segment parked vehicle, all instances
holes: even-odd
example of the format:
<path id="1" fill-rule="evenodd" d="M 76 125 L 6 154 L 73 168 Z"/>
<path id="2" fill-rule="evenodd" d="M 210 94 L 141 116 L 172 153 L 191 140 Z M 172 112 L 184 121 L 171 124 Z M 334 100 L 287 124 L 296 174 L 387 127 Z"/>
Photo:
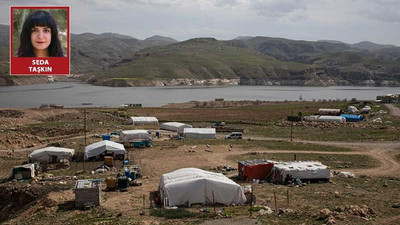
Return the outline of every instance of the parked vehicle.
<path id="1" fill-rule="evenodd" d="M 225 139 L 242 139 L 243 137 L 243 133 L 241 132 L 233 132 L 225 136 Z"/>

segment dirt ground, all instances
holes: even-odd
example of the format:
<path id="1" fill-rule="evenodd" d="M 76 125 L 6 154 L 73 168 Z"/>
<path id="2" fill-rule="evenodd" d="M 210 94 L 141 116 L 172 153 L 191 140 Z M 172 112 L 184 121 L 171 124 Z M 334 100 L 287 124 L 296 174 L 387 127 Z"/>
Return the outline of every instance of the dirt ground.
<path id="1" fill-rule="evenodd" d="M 140 165 L 144 176 L 141 180 L 142 186 L 130 187 L 127 192 L 103 192 L 101 208 L 89 213 L 100 213 L 102 219 L 105 213 L 112 213 L 110 217 L 121 224 L 174 224 L 199 223 L 199 220 L 170 220 L 149 216 L 147 210 L 149 202 L 150 192 L 157 191 L 159 180 L 162 174 L 181 168 L 192 167 L 209 170 L 221 166 L 227 166 L 236 167 L 237 162 L 232 161 L 232 156 L 247 154 L 250 150 L 237 146 L 234 141 L 208 146 L 206 141 L 200 145 L 185 144 L 178 146 L 172 146 L 166 137 L 171 133 L 163 133 L 163 139 L 155 139 L 154 147 L 142 149 L 129 149 L 130 155 L 134 157 L 132 164 Z M 83 145 L 71 143 L 81 143 L 85 134 L 77 130 L 71 131 L 69 127 L 57 129 L 58 124 L 82 122 L 82 111 L 78 109 L 1 109 L 0 114 L 0 140 L 0 177 L 4 177 L 9 173 L 12 166 L 21 164 L 32 150 L 56 143 L 60 143 L 78 147 Z M 314 141 L 294 139 L 295 142 L 332 146 L 345 147 L 353 150 L 348 152 L 328 151 L 308 151 L 253 148 L 251 152 L 286 153 L 293 153 L 343 155 L 364 155 L 376 159 L 380 164 L 376 167 L 370 168 L 336 169 L 355 173 L 359 177 L 368 177 L 363 180 L 369 180 L 376 182 L 381 182 L 389 179 L 389 186 L 394 189 L 382 189 L 382 184 L 378 187 L 371 186 L 371 190 L 376 190 L 378 197 L 393 203 L 400 202 L 399 196 L 393 197 L 400 188 L 400 164 L 394 157 L 400 153 L 400 142 L 394 141 L 379 142 L 373 141 L 350 142 Z M 48 182 L 44 185 L 62 186 L 61 190 L 51 191 L 43 198 L 35 199 L 36 203 L 22 211 L 15 211 L 5 224 L 30 224 L 25 221 L 32 216 L 32 221 L 39 221 L 43 224 L 59 224 L 51 217 L 51 211 L 59 216 L 59 221 L 67 221 L 74 217 L 80 217 L 86 213 L 73 209 L 74 194 L 72 190 L 75 181 L 70 177 L 83 168 L 71 166 L 69 171 L 49 171 L 57 176 L 68 176 L 66 184 L 62 184 L 58 181 Z M 127 129 L 120 117 L 94 109 L 88 113 L 88 119 L 93 125 L 88 133 L 88 144 L 100 140 L 90 137 L 96 133 L 104 133 L 118 129 Z M 329 203 L 323 203 L 317 205 L 303 197 L 294 197 L 300 202 L 290 208 L 305 211 L 310 210 L 309 213 L 296 214 L 297 218 L 293 218 L 295 225 L 305 217 L 305 224 L 321 224 L 326 222 L 313 219 L 311 213 Z M 255 224 L 266 223 L 262 220 L 243 218 L 246 213 L 226 219 L 206 220 L 203 224 Z M 278 196 L 285 196 L 286 187 L 260 185 L 256 185 L 260 191 L 259 196 L 260 202 L 273 208 L 272 193 L 263 190 L 270 189 L 283 192 Z M 322 193 L 328 189 L 334 192 L 336 184 L 340 186 L 337 190 L 341 193 L 347 193 L 347 185 L 358 186 L 345 180 L 334 180 L 334 186 L 316 184 L 308 187 L 316 193 Z M 368 196 L 364 196 L 364 187 L 354 188 L 348 196 L 339 198 L 337 204 L 344 205 L 357 196 L 365 200 L 365 204 L 372 206 L 377 202 L 368 200 Z M 366 219 L 372 219 L 371 224 L 395 224 L 398 218 L 391 210 L 391 214 Z M 105 174 L 93 175 L 88 171 L 75 176 L 79 178 L 91 178 L 104 179 L 109 176 L 115 176 L 118 171 L 109 171 Z M 286 138 L 272 138 L 256 136 L 246 136 L 246 138 L 265 141 L 274 140 L 287 142 Z M 363 224 L 365 220 L 357 218 L 342 221 L 336 220 L 337 224 L 346 224 L 350 223 Z M 42 188 L 43 183 L 27 184 L 18 182 L 22 190 L 33 187 Z M 275 216 L 272 220 L 274 224 L 293 224 L 284 219 Z M 44 123 L 49 124 L 48 127 L 39 127 L 36 133 L 29 133 L 31 126 Z M 144 195 L 146 200 L 146 216 L 141 216 Z M 17 183 L 7 182 L 0 185 L 4 187 L 13 187 Z M 277 202 L 281 205 L 285 205 L 283 197 Z M 226 175 L 231 176 L 238 172 L 234 171 Z M 128 223 L 126 218 L 136 218 Z M 150 113 L 160 109 L 149 109 Z M 171 117 L 176 118 L 178 112 Z M 165 118 L 169 115 L 162 114 Z M 145 111 L 145 108 L 137 111 Z"/>

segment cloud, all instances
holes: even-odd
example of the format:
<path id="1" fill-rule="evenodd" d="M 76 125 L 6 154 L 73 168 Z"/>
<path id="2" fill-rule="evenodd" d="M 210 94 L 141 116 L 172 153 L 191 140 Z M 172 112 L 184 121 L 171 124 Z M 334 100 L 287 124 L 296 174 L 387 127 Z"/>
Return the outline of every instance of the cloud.
<path id="1" fill-rule="evenodd" d="M 306 13 L 307 5 L 312 1 L 300 0 L 295 1 L 289 0 L 258 0 L 256 1 L 252 1 L 249 3 L 252 10 L 256 11 L 258 15 L 265 17 L 268 20 L 278 20 L 285 17 L 290 19 L 291 17 L 295 19 L 302 19 L 306 17 Z"/>
<path id="2" fill-rule="evenodd" d="M 400 22 L 400 1 L 396 0 L 380 0 L 382 1 L 374 0 L 367 0 L 365 5 L 363 9 L 359 10 L 359 14 L 365 18 L 371 19 L 379 21 L 392 23 L 396 22 Z"/>
<path id="3" fill-rule="evenodd" d="M 236 0 L 214 0 L 214 5 L 218 7 L 230 7 L 238 5 L 240 3 Z"/>

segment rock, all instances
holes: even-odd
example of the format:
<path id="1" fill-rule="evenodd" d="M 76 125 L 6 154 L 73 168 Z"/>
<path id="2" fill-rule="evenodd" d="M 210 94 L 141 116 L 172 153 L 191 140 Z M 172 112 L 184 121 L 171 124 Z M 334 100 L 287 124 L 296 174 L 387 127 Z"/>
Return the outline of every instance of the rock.
<path id="1" fill-rule="evenodd" d="M 345 211 L 345 207 L 337 206 L 335 209 L 336 212 L 344 212 Z"/>
<path id="2" fill-rule="evenodd" d="M 340 198 L 340 196 L 339 192 L 335 191 L 334 194 L 334 195 L 336 198 Z"/>
<path id="3" fill-rule="evenodd" d="M 396 203 L 392 205 L 392 208 L 400 208 L 400 203 Z"/>
<path id="4" fill-rule="evenodd" d="M 336 220 L 333 218 L 331 217 L 327 219 L 326 224 L 327 225 L 331 225 L 336 224 Z"/>
<path id="5" fill-rule="evenodd" d="M 383 185 L 383 187 L 388 187 L 388 182 L 386 180 Z"/>
<path id="6" fill-rule="evenodd" d="M 273 213 L 272 209 L 267 206 L 264 206 L 264 209 L 262 209 L 258 212 L 260 216 L 261 215 L 269 215 Z"/>
<path id="7" fill-rule="evenodd" d="M 319 211 L 319 214 L 318 219 L 323 219 L 321 220 L 328 218 L 331 214 L 332 216 L 332 212 L 328 209 L 323 209 Z"/>

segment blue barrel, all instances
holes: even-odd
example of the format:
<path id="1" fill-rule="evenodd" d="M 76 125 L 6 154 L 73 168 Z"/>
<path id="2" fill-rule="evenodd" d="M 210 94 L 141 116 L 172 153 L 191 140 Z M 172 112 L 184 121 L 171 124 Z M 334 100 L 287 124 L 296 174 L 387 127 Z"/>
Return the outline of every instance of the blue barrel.
<path id="1" fill-rule="evenodd" d="M 110 135 L 104 135 L 102 136 L 103 140 L 111 140 L 111 139 Z"/>
<path id="2" fill-rule="evenodd" d="M 125 170 L 125 175 L 126 177 L 130 177 L 131 175 L 131 171 L 129 170 Z"/>
<path id="3" fill-rule="evenodd" d="M 132 171 L 130 175 L 130 177 L 132 180 L 136 180 L 136 171 Z"/>

